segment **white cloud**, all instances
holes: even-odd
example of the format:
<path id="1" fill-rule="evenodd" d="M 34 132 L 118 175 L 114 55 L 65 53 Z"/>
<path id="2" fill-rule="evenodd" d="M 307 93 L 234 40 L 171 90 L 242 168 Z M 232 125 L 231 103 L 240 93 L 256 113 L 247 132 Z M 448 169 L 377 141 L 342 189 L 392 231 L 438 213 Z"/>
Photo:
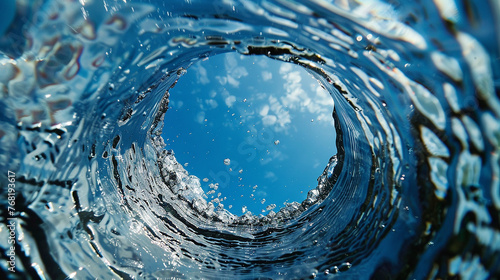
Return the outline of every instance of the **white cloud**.
<path id="1" fill-rule="evenodd" d="M 261 165 L 265 165 L 272 161 L 273 160 L 269 157 L 265 158 L 263 158 L 259 161 Z"/>
<path id="2" fill-rule="evenodd" d="M 287 72 L 282 73 L 285 82 L 283 86 L 286 92 L 285 96 L 281 98 L 283 105 L 288 107 L 292 109 L 300 109 L 300 111 L 304 111 L 304 104 L 309 102 L 311 102 L 307 100 L 310 99 L 307 93 L 302 87 L 301 81 L 302 81 L 301 73 L 297 71 L 290 72 L 290 70 L 285 71 Z M 281 74 L 281 68 L 280 71 Z"/>
<path id="3" fill-rule="evenodd" d="M 218 104 L 216 100 L 212 99 L 208 99 L 204 101 L 206 102 L 205 103 L 211 108 L 209 109 L 214 109 L 218 107 Z"/>
<path id="4" fill-rule="evenodd" d="M 236 97 L 234 95 L 230 95 L 225 98 L 225 103 L 228 107 L 232 107 L 236 100 Z"/>
<path id="5" fill-rule="evenodd" d="M 266 57 L 261 57 L 261 60 L 260 58 L 257 64 L 261 67 L 264 68 L 266 68 L 268 67 L 267 59 Z"/>
<path id="6" fill-rule="evenodd" d="M 316 90 L 316 96 L 318 103 L 323 104 L 321 105 L 329 106 L 333 107 L 334 103 L 332 98 L 328 92 L 324 89 L 321 86 L 317 85 Z"/>
<path id="7" fill-rule="evenodd" d="M 257 93 L 253 95 L 252 94 L 252 99 L 255 100 L 260 100 L 267 99 L 269 95 L 270 94 L 260 92 L 258 93 Z"/>
<path id="8" fill-rule="evenodd" d="M 198 80 L 201 84 L 208 84 L 210 81 L 207 76 L 207 72 L 205 68 L 199 64 L 197 64 L 194 69 L 196 71 L 196 75 Z"/>
<path id="9" fill-rule="evenodd" d="M 268 171 L 266 172 L 264 177 L 267 179 L 269 179 L 273 182 L 277 180 L 278 179 L 275 173 L 271 171 Z"/>
<path id="10" fill-rule="evenodd" d="M 234 55 L 226 55 L 225 58 L 225 62 L 224 60 L 226 70 L 234 68 L 237 66 L 237 61 Z"/>
<path id="11" fill-rule="evenodd" d="M 183 104 L 183 101 L 181 100 L 175 101 L 177 100 L 171 100 L 169 104 L 169 107 L 174 109 L 178 109 L 182 108 Z"/>
<path id="12" fill-rule="evenodd" d="M 307 112 L 315 115 L 317 120 L 326 121 L 331 120 L 331 112 L 333 108 L 333 100 L 326 90 L 322 88 L 319 84 L 312 80 L 306 87 L 309 90 L 304 90 L 302 83 L 305 73 L 294 71 L 291 64 L 283 64 L 279 71 L 285 81 L 283 87 L 285 90 L 285 95 L 280 98 L 281 104 L 292 111 L 297 110 L 301 112 Z"/>
<path id="13" fill-rule="evenodd" d="M 292 65 L 289 63 L 284 63 L 280 66 L 279 73 L 281 74 L 285 74 L 292 70 Z"/>
<path id="14" fill-rule="evenodd" d="M 240 82 L 238 80 L 242 77 L 247 76 L 248 72 L 246 68 L 241 66 L 238 66 L 238 62 L 234 56 L 226 56 L 224 63 L 226 72 L 228 73 L 226 77 L 220 79 L 219 81 L 223 86 L 226 82 L 228 83 L 234 87 L 239 87 Z"/>
<path id="15" fill-rule="evenodd" d="M 260 197 L 267 197 L 268 193 L 267 195 L 267 192 L 263 191 L 257 191 L 256 195 Z"/>
<path id="16" fill-rule="evenodd" d="M 268 126 L 274 125 L 276 123 L 277 119 L 277 117 L 273 115 L 267 115 L 262 118 L 263 125 Z"/>
<path id="17" fill-rule="evenodd" d="M 227 82 L 234 87 L 238 87 L 239 85 L 239 81 L 235 79 L 235 78 L 230 75 L 228 75 L 227 78 Z"/>
<path id="18" fill-rule="evenodd" d="M 268 114 L 269 110 L 269 106 L 267 104 L 263 106 L 259 113 L 262 116 L 266 116 Z"/>
<path id="19" fill-rule="evenodd" d="M 315 92 L 314 103 L 310 105 L 308 109 L 312 113 L 318 114 L 317 119 L 319 121 L 323 121 L 331 123 L 332 121 L 331 113 L 334 107 L 334 103 L 332 98 L 328 92 L 319 85 L 316 85 Z"/>
<path id="20" fill-rule="evenodd" d="M 295 84 L 300 84 L 302 79 L 301 74 L 299 71 L 294 71 L 292 72 L 287 72 L 289 73 L 283 76 L 287 77 L 285 79 L 289 81 L 290 83 Z"/>
<path id="21" fill-rule="evenodd" d="M 278 123 L 282 131 L 288 129 L 288 124 L 292 123 L 291 122 L 291 118 L 290 115 L 288 111 L 282 111 L 279 111 L 277 115 Z"/>
<path id="22" fill-rule="evenodd" d="M 220 85 L 224 85 L 223 86 L 227 84 L 227 77 L 216 76 L 215 78 L 219 81 Z"/>
<path id="23" fill-rule="evenodd" d="M 277 122 L 278 126 L 275 126 L 275 130 L 278 131 L 282 131 L 288 129 L 288 124 L 291 123 L 291 119 L 290 115 L 288 111 L 278 100 L 278 99 L 273 96 L 269 96 L 269 98 L 270 110 L 276 115 L 277 119 L 276 124 Z"/>
<path id="24" fill-rule="evenodd" d="M 201 124 L 204 122 L 205 117 L 205 113 L 204 111 L 200 111 L 196 116 L 196 117 L 195 121 Z"/>
<path id="25" fill-rule="evenodd" d="M 235 78 L 237 79 L 241 79 L 240 78 L 248 75 L 246 68 L 239 66 L 232 69 L 229 70 L 231 70 L 230 75 Z"/>
<path id="26" fill-rule="evenodd" d="M 264 81 L 267 81 L 272 79 L 272 73 L 267 71 L 263 71 L 262 73 L 262 77 Z"/>

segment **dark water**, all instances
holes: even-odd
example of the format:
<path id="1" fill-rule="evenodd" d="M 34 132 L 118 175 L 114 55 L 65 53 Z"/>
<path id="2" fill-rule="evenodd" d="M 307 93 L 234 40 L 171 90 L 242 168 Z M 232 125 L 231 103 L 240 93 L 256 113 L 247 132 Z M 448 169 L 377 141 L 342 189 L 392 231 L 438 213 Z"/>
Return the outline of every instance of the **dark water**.
<path id="1" fill-rule="evenodd" d="M 500 182 L 499 21 L 500 5 L 497 1 L 423 1 L 419 2 L 339 1 L 162 1 L 141 3 L 132 1 L 87 1 L 81 0 L 3 4 L 0 46 L 0 158 L 2 190 L 0 236 L 2 251 L 1 278 L 84 279 L 301 279 L 313 278 L 382 279 L 420 279 L 433 278 L 494 279 L 500 276 Z M 292 203 L 263 215 L 236 216 L 207 202 L 198 178 L 188 174 L 165 147 L 161 134 L 170 90 L 194 62 L 225 52 L 266 56 L 279 62 L 300 65 L 313 75 L 331 95 L 336 105 L 332 115 L 335 123 L 337 153 L 319 176 L 317 188 L 310 191 L 306 200 Z"/>

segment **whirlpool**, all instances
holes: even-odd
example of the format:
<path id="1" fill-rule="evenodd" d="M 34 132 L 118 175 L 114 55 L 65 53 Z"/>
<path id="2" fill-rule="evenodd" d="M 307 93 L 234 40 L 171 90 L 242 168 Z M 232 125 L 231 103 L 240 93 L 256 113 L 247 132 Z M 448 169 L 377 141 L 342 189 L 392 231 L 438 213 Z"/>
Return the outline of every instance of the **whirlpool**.
<path id="1" fill-rule="evenodd" d="M 19 0 L 0 3 L 0 213 L 1 279 L 500 279 L 500 2 L 495 0 L 365 0 Z"/>

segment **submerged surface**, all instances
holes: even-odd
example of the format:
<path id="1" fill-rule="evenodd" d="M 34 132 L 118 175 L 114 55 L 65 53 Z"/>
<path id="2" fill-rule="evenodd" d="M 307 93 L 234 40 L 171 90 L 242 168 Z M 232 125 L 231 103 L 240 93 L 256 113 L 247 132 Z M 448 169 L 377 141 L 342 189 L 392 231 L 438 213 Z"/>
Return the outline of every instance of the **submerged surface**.
<path id="1" fill-rule="evenodd" d="M 156 3 L 91 1 L 53 1 L 5 6 L 0 23 L 0 114 L 1 202 L 0 245 L 2 249 L 1 278 L 160 279 L 211 278 L 257 279 L 326 278 L 379 279 L 402 278 L 417 279 L 454 277 L 483 279 L 499 277 L 500 262 L 500 113 L 499 18 L 500 4 L 496 1 L 466 2 L 441 1 L 414 3 L 338 1 L 173 1 Z M 286 69 L 293 64 L 307 70 L 332 97 L 335 149 L 322 155 L 317 184 L 310 189 L 304 199 L 258 213 L 232 213 L 203 190 L 204 177 L 189 169 L 175 150 L 188 147 L 169 147 L 168 129 L 181 122 L 169 123 L 169 115 L 176 107 L 175 92 L 189 91 L 181 82 L 200 61 L 217 59 L 223 53 L 268 57 Z M 294 98 L 305 100 L 304 92 L 296 92 L 296 77 L 287 83 L 290 90 L 274 97 L 283 104 L 305 110 L 309 103 L 294 103 Z M 280 124 L 280 114 L 270 109 L 257 111 L 267 124 Z M 236 69 L 223 69 L 219 75 L 234 84 Z M 286 156 L 299 167 L 304 164 L 287 151 Z M 217 155 L 227 167 L 231 164 L 227 155 Z M 225 106 L 237 100 L 225 95 Z M 274 95 L 263 92 L 268 101 Z M 196 146 L 191 152 L 199 156 Z M 317 141 L 308 145 L 324 145 Z"/>

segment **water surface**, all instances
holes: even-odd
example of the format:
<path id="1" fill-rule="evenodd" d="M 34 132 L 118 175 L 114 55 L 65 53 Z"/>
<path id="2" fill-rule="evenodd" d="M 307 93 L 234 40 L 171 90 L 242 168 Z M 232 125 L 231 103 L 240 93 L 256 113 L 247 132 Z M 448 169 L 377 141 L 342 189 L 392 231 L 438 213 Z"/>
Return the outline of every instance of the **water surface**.
<path id="1" fill-rule="evenodd" d="M 433 1 L 399 3 L 392 1 L 168 1 L 51 1 L 22 2 L 2 9 L 0 49 L 0 159 L 2 189 L 0 235 L 2 254 L 1 278 L 152 279 L 304 279 L 308 278 L 383 279 L 418 279 L 437 278 L 492 279 L 499 277 L 500 136 L 498 1 Z M 258 158 L 264 150 L 283 149 L 284 163 L 265 165 L 251 161 L 241 166 L 244 201 L 229 201 L 230 197 L 206 172 L 228 172 L 231 180 L 238 178 L 231 165 L 246 153 L 228 154 L 228 146 L 245 143 L 244 139 L 265 139 L 262 151 L 253 143 Z M 257 170 L 271 171 L 284 182 L 304 179 L 302 196 L 289 197 L 268 190 L 282 188 Z M 268 63 L 276 91 L 262 90 L 269 73 L 245 82 L 243 78 L 253 68 L 237 60 Z M 224 118 L 230 126 L 247 113 L 256 117 L 239 128 L 215 128 Z M 220 141 L 220 132 L 234 139 L 215 148 L 207 144 L 208 137 Z M 299 150 L 285 140 L 301 135 L 309 137 Z M 257 90 L 256 94 L 235 91 L 236 85 Z M 268 191 L 269 200 L 262 204 L 257 191 Z M 324 125 L 325 134 L 311 132 L 316 125 Z M 190 133 L 209 133 L 188 141 Z M 273 131 L 274 137 L 264 137 L 265 131 Z M 15 252 L 15 264 L 7 263 Z M 251 199 L 254 184 L 259 186 Z M 11 250 L 9 240 L 17 241 Z"/>

